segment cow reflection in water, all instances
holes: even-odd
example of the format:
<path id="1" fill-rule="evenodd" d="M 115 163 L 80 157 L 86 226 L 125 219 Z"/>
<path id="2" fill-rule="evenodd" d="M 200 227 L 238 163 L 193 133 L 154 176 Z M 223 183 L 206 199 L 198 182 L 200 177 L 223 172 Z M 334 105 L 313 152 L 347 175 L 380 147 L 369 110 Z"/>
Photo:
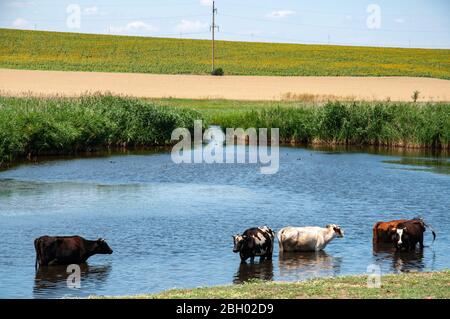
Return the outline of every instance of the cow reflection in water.
<path id="1" fill-rule="evenodd" d="M 266 260 L 259 263 L 247 264 L 241 263 L 233 279 L 233 283 L 240 284 L 246 282 L 250 280 L 262 280 L 269 281 L 273 280 L 274 273 L 273 272 L 273 264 L 272 260 Z"/>
<path id="2" fill-rule="evenodd" d="M 419 271 L 425 269 L 424 255 L 424 251 L 420 249 L 413 251 L 400 251 L 391 245 L 387 244 L 374 244 L 373 249 L 373 253 L 374 259 L 376 264 L 390 264 L 390 271 L 398 272 Z"/>
<path id="3" fill-rule="evenodd" d="M 279 255 L 279 267 L 280 277 L 286 277 L 290 280 L 302 280 L 322 276 L 335 276 L 339 274 L 341 269 L 342 259 L 341 257 L 334 257 L 329 255 L 323 251 L 319 251 L 317 252 L 284 252 Z"/>
<path id="4" fill-rule="evenodd" d="M 102 286 L 106 281 L 111 269 L 111 265 L 90 266 L 86 263 L 78 265 L 81 271 L 81 289 L 70 289 L 67 284 L 67 280 L 71 273 L 67 271 L 67 266 L 63 266 L 41 267 L 36 271 L 34 288 L 33 290 L 35 297 L 51 298 L 53 294 L 60 296 L 61 294 L 74 295 L 87 295 L 92 294 Z"/>

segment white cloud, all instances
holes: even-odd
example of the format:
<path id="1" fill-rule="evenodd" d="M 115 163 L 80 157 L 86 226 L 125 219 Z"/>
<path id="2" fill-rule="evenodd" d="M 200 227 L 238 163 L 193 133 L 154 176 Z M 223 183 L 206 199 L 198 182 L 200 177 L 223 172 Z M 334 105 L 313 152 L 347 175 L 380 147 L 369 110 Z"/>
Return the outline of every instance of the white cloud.
<path id="1" fill-rule="evenodd" d="M 200 0 L 200 4 L 203 6 L 212 6 L 212 2 L 214 1 L 211 0 Z"/>
<path id="2" fill-rule="evenodd" d="M 204 23 L 200 21 L 196 20 L 197 21 L 182 20 L 181 23 L 176 26 L 175 29 L 176 32 L 184 33 L 188 33 L 206 31 L 208 28 L 208 23 Z"/>
<path id="3" fill-rule="evenodd" d="M 93 6 L 91 7 L 86 7 L 83 11 L 84 14 L 89 15 L 95 15 L 99 13 L 98 7 L 97 6 Z"/>
<path id="4" fill-rule="evenodd" d="M 295 14 L 297 12 L 290 10 L 280 10 L 278 11 L 274 11 L 268 14 L 267 17 L 272 18 L 284 18 Z"/>
<path id="5" fill-rule="evenodd" d="M 396 18 L 394 21 L 399 24 L 401 24 L 405 23 L 405 19 L 401 18 Z"/>
<path id="6" fill-rule="evenodd" d="M 14 20 L 12 24 L 14 28 L 25 28 L 29 27 L 29 22 L 25 19 L 22 18 L 18 18 Z"/>
<path id="7" fill-rule="evenodd" d="M 154 32 L 159 30 L 159 28 L 141 21 L 134 21 L 130 22 L 124 26 L 110 26 L 109 30 L 114 33 L 125 33 L 129 32 L 129 33 L 150 32 Z"/>

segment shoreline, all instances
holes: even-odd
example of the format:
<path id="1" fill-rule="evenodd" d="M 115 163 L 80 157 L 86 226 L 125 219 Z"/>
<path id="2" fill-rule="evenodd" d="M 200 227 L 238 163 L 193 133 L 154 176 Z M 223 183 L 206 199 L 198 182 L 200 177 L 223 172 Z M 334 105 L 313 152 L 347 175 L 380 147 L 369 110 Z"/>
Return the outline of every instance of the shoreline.
<path id="1" fill-rule="evenodd" d="M 170 145 L 165 146 L 121 147 L 112 147 L 96 148 L 95 150 L 63 153 L 45 153 L 36 155 L 20 157 L 12 162 L 6 163 L 0 163 L 0 172 L 5 171 L 18 166 L 25 165 L 32 165 L 52 161 L 91 158 L 95 158 L 141 154 L 160 153 L 165 151 L 170 152 Z M 322 152 L 368 153 L 369 154 L 391 156 L 410 156 L 414 157 L 421 156 L 436 156 L 440 157 L 449 155 L 449 150 L 445 149 L 435 150 L 429 147 L 423 146 L 412 147 L 400 145 L 396 146 L 370 145 L 360 145 L 332 144 L 324 143 L 309 144 L 295 143 L 280 143 L 279 146 L 289 148 L 300 148 L 313 151 Z"/>
<path id="2" fill-rule="evenodd" d="M 315 148 L 348 148 L 382 150 L 413 150 L 439 155 L 446 155 L 450 149 L 449 136 L 449 115 L 450 105 L 445 103 L 409 103 L 329 102 L 323 105 L 307 103 L 279 102 L 275 103 L 232 101 L 200 102 L 196 100 L 147 100 L 106 95 L 94 95 L 77 98 L 27 98 L 0 97 L 0 152 L 0 168 L 13 164 L 50 156 L 61 156 L 122 151 L 122 152 L 159 147 L 168 147 L 172 146 L 171 134 L 175 128 L 182 127 L 193 129 L 194 120 L 202 119 L 205 128 L 213 124 L 226 128 L 279 128 L 280 146 L 291 146 Z"/>

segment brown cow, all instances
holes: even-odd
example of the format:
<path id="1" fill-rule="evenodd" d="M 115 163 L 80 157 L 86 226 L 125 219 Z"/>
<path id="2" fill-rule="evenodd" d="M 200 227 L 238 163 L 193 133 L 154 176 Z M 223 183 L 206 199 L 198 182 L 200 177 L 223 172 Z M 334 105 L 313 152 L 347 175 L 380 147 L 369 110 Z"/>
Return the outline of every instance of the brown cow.
<path id="1" fill-rule="evenodd" d="M 399 223 L 403 223 L 409 220 L 401 219 L 403 220 L 394 220 L 387 222 L 378 222 L 374 225 L 373 230 L 373 242 L 374 244 L 385 243 L 392 243 L 392 236 L 395 232 L 394 229 L 396 229 Z"/>
<path id="2" fill-rule="evenodd" d="M 91 240 L 87 240 L 79 236 L 59 236 L 53 237 L 47 236 L 43 236 L 35 239 L 34 244 L 36 252 L 36 260 L 35 267 L 44 266 L 78 264 L 85 263 L 90 256 L 97 254 L 112 254 L 112 250 L 108 245 L 104 239 Z"/>
<path id="3" fill-rule="evenodd" d="M 392 240 L 397 250 L 405 249 L 406 250 L 415 250 L 418 242 L 420 246 L 420 250 L 424 248 L 423 240 L 424 238 L 424 233 L 427 227 L 431 229 L 433 236 L 433 242 L 436 237 L 434 230 L 421 219 L 414 219 L 398 224 L 392 237 Z"/>

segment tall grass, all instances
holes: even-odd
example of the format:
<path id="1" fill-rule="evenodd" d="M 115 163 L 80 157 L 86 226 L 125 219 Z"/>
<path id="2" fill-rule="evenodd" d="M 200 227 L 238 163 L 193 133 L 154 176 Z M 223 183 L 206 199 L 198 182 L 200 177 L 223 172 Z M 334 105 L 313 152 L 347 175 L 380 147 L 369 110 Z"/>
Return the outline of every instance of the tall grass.
<path id="1" fill-rule="evenodd" d="M 158 106 L 152 103 L 139 100 L 108 96 L 90 96 L 77 99 L 54 98 L 50 99 L 28 98 L 0 98 L 0 164 L 10 162 L 20 157 L 29 155 L 50 154 L 64 154 L 82 151 L 91 151 L 99 148 L 118 147 L 166 145 L 170 143 L 171 133 L 176 127 L 185 127 L 193 130 L 193 120 L 201 117 L 199 113 L 191 110 L 175 110 Z"/>
<path id="2" fill-rule="evenodd" d="M 108 96 L 90 96 L 73 99 L 65 98 L 14 98 L 0 97 L 0 165 L 28 155 L 40 155 L 63 154 L 107 148 L 166 145 L 170 144 L 171 132 L 178 127 L 186 127 L 192 131 L 194 119 L 204 119 L 204 125 L 216 124 L 226 128 L 279 128 L 281 142 L 300 144 L 332 144 L 412 147 L 445 150 L 450 150 L 450 104 L 439 103 L 431 104 L 382 102 L 378 103 L 358 102 L 330 102 L 320 106 L 299 104 L 288 102 L 260 103 L 215 101 L 213 108 L 206 102 L 200 102 L 189 100 L 170 103 L 166 101 L 149 101 L 130 98 L 115 97 Z"/>
<path id="3" fill-rule="evenodd" d="M 216 113 L 212 118 L 212 122 L 223 127 L 265 127 L 269 128 L 277 126 L 280 130 L 280 138 L 282 142 L 308 144 L 335 144 L 354 145 L 395 146 L 417 148 L 450 149 L 450 104 L 433 104 L 395 103 L 382 102 L 378 103 L 358 102 L 347 103 L 339 102 L 329 102 L 322 106 L 310 107 L 285 107 L 281 106 L 257 109 L 245 112 Z"/>
<path id="4" fill-rule="evenodd" d="M 0 29 L 0 67 L 6 68 L 52 70 L 125 72 L 169 74 L 210 74 L 210 41 L 200 40 L 152 38 L 65 33 Z M 417 76 L 450 79 L 450 50 L 388 48 L 290 44 L 218 41 L 216 47 L 216 65 L 224 70 L 226 74 L 243 75 L 277 75 L 290 76 L 294 75 L 317 76 Z"/>

